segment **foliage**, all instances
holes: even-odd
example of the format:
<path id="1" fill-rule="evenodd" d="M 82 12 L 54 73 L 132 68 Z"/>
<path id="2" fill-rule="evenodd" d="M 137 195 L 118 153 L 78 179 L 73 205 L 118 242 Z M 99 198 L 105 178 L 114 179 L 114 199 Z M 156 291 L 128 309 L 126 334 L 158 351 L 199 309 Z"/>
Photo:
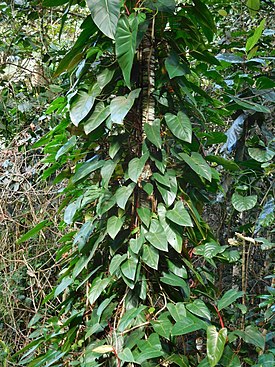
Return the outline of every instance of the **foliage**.
<path id="1" fill-rule="evenodd" d="M 194 0 L 189 2 L 173 1 L 133 1 L 100 0 L 86 2 L 91 12 L 83 21 L 78 38 L 56 68 L 55 75 L 70 80 L 70 85 L 63 84 L 63 94 L 55 99 L 45 113 L 59 119 L 59 123 L 36 143 L 34 147 L 44 146 L 44 162 L 51 165 L 41 175 L 45 179 L 56 173 L 55 182 L 67 182 L 62 192 L 65 198 L 59 210 L 64 209 L 64 222 L 70 229 L 59 241 L 56 257 L 63 265 L 58 284 L 44 300 L 56 302 L 56 313 L 43 324 L 32 322 L 32 341 L 23 349 L 20 364 L 32 367 L 57 365 L 80 366 L 213 366 L 268 365 L 273 358 L 270 303 L 274 288 L 270 287 L 266 303 L 256 307 L 267 307 L 268 315 L 259 317 L 248 308 L 253 295 L 249 293 L 248 275 L 251 246 L 269 250 L 273 244 L 264 235 L 274 220 L 274 202 L 271 196 L 274 148 L 274 139 L 267 123 L 274 97 L 270 58 L 266 57 L 272 31 L 264 28 L 266 20 L 258 13 L 248 33 L 235 29 L 223 39 L 216 28 L 221 29 L 228 13 L 233 17 L 235 7 L 229 3 Z M 220 204 L 229 212 L 228 227 L 221 235 L 206 222 L 203 206 Z M 221 267 L 238 267 L 242 261 L 241 281 L 218 285 L 224 281 L 219 274 Z M 82 2 L 44 0 L 44 6 L 65 5 L 64 16 L 73 5 L 78 9 Z M 257 4 L 249 2 L 250 11 L 257 12 Z M 42 230 L 44 221 L 32 231 Z M 22 240 L 26 240 L 34 232 L 28 232 Z M 262 193 L 262 187 L 267 187 L 267 194 Z"/>

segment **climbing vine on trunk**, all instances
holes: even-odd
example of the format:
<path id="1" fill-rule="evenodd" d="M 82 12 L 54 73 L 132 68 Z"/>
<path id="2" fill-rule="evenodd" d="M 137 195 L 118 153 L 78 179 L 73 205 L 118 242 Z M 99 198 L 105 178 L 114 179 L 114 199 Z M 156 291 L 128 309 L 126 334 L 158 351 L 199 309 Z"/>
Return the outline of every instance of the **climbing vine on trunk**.
<path id="1" fill-rule="evenodd" d="M 210 51 L 216 30 L 214 18 L 203 1 L 184 2 L 171 0 L 146 1 L 86 0 L 91 14 L 83 21 L 78 39 L 59 64 L 55 74 L 69 73 L 71 84 L 65 98 L 58 98 L 48 107 L 47 114 L 58 112 L 61 122 L 34 146 L 46 145 L 47 163 L 53 163 L 47 174 L 58 171 L 57 182 L 66 179 L 67 185 L 63 191 L 64 224 L 69 229 L 59 243 L 56 259 L 64 261 L 58 284 L 45 300 L 58 299 L 57 313 L 41 328 L 37 328 L 33 334 L 34 339 L 23 351 L 22 363 L 32 367 L 57 365 L 90 367 L 105 366 L 238 366 L 242 364 L 242 343 L 250 343 L 255 362 L 265 349 L 265 338 L 255 325 L 248 325 L 241 321 L 233 331 L 224 315 L 238 309 L 246 312 L 238 302 L 245 296 L 243 288 L 219 289 L 217 266 L 240 260 L 228 242 L 220 243 L 202 216 L 202 206 L 221 190 L 221 176 L 217 164 L 232 172 L 239 169 L 238 163 L 217 155 L 208 155 L 206 140 L 211 140 L 213 144 L 226 142 L 226 135 L 212 131 L 209 120 L 222 109 L 230 114 L 232 110 L 260 108 L 254 100 L 245 103 L 240 96 L 222 101 L 206 92 L 201 82 L 210 72 L 208 67 L 221 67 L 221 61 Z M 240 199 L 235 196 L 233 204 L 239 211 L 248 210 L 256 205 L 257 197 L 247 196 L 240 210 Z M 46 6 L 56 6 L 55 1 L 44 0 Z M 68 10 L 73 2 L 61 1 Z"/>

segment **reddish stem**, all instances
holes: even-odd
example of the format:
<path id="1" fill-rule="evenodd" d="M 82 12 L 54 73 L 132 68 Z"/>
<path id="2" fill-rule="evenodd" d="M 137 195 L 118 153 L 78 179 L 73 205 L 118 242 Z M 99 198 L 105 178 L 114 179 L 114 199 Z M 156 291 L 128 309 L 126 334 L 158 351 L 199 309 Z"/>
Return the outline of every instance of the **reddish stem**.
<path id="1" fill-rule="evenodd" d="M 130 15 L 130 12 L 126 4 L 124 4 L 124 7 L 128 16 Z"/>
<path id="2" fill-rule="evenodd" d="M 224 323 L 221 315 L 218 309 L 215 304 L 213 305 L 218 315 L 221 327 L 224 328 Z"/>

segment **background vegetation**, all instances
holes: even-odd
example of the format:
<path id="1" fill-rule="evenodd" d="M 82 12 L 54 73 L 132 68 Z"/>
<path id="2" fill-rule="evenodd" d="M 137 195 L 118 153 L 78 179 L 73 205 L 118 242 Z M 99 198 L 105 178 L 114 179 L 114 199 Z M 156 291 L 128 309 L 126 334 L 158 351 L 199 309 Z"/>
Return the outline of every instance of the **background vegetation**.
<path id="1" fill-rule="evenodd" d="M 274 5 L 267 1 L 250 0 L 246 2 L 200 1 L 89 1 L 44 0 L 0 2 L 1 62 L 0 132 L 1 138 L 0 177 L 1 198 L 0 361 L 5 366 L 210 366 L 270 366 L 274 364 L 274 257 L 272 240 L 274 219 L 274 128 L 272 121 L 274 94 L 273 53 L 274 39 L 273 20 Z"/>

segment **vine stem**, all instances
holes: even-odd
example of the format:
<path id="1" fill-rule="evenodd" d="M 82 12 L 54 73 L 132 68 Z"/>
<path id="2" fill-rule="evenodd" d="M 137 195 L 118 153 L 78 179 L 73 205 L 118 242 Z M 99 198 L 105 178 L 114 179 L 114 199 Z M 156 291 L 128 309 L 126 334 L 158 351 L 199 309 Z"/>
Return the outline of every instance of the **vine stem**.
<path id="1" fill-rule="evenodd" d="M 216 305 L 214 303 L 213 305 L 216 311 L 219 318 L 220 324 L 223 329 L 225 327 L 224 322 L 220 313 Z"/>

